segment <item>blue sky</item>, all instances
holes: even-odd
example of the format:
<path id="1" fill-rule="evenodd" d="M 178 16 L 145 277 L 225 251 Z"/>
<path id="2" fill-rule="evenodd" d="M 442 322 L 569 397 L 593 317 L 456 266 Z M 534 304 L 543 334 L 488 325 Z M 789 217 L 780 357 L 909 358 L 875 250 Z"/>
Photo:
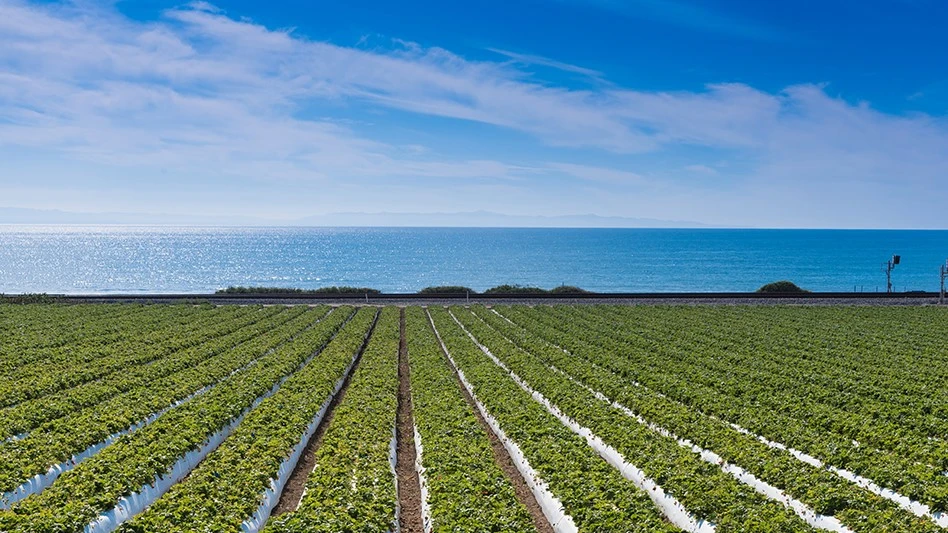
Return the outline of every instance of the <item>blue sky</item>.
<path id="1" fill-rule="evenodd" d="M 0 206 L 67 210 L 250 216 L 281 220 L 335 212 L 461 212 L 483 210 L 515 215 L 593 214 L 760 227 L 948 227 L 948 31 L 948 3 L 935 0 L 754 2 L 669 0 L 528 0 L 467 2 L 377 2 L 229 1 L 182 3 L 152 0 L 55 2 L 0 0 Z"/>

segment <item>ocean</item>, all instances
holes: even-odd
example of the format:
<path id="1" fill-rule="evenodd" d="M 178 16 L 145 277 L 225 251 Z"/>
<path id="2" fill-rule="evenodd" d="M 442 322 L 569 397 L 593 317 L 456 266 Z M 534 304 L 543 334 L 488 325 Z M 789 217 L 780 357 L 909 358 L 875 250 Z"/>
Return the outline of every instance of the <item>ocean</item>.
<path id="1" fill-rule="evenodd" d="M 335 285 L 366 286 L 389 292 L 413 292 L 432 285 L 463 285 L 479 291 L 505 283 L 551 288 L 565 283 L 600 292 L 683 292 L 751 291 L 768 282 L 786 279 L 812 291 L 885 291 L 884 263 L 895 253 L 903 259 L 892 273 L 895 291 L 938 291 L 939 269 L 948 257 L 948 231 L 897 230 L 628 229 L 426 228 L 303 228 L 72 226 L 0 225 L 0 293 L 206 293 L 232 285 L 313 288 Z"/>

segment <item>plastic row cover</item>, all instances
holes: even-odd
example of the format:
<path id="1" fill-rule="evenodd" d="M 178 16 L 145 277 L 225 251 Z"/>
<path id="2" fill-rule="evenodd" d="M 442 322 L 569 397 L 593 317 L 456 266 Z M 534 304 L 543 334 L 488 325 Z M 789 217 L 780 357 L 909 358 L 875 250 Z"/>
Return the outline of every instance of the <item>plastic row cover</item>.
<path id="1" fill-rule="evenodd" d="M 50 486 L 62 474 L 71 470 L 84 460 L 94 455 L 120 437 L 133 432 L 153 422 L 168 411 L 184 403 L 205 392 L 210 387 L 205 387 L 151 415 L 145 419 L 132 425 L 128 428 L 110 435 L 103 440 L 74 455 L 69 459 L 51 467 L 46 473 L 36 475 L 12 491 L 6 492 L 0 498 L 0 509 L 8 509 L 14 504 L 30 496 L 38 494 Z"/>
<path id="2" fill-rule="evenodd" d="M 479 343 L 455 317 L 457 323 L 477 346 L 500 368 L 507 372 L 520 388 L 529 394 L 551 414 L 572 431 L 586 440 L 588 445 L 627 479 L 633 482 L 637 487 L 646 492 L 671 523 L 683 530 L 692 533 L 714 533 L 715 529 L 714 525 L 706 521 L 694 519 L 676 498 L 665 492 L 662 487 L 646 476 L 644 472 L 630 463 L 614 448 L 603 441 L 588 428 L 582 426 L 562 412 L 540 393 L 531 387 L 501 361 L 486 347 Z"/>
<path id="3" fill-rule="evenodd" d="M 171 486 L 181 480 L 194 469 L 201 460 L 218 447 L 246 416 L 253 409 L 266 399 L 275 393 L 292 374 L 283 377 L 266 392 L 257 398 L 226 426 L 211 436 L 198 448 L 187 453 L 174 464 L 169 472 L 157 477 L 153 483 L 142 487 L 139 491 L 121 499 L 113 509 L 100 515 L 98 519 L 86 526 L 85 533 L 110 533 L 123 523 L 142 511 L 164 494 Z M 314 353 L 305 359 L 296 370 L 305 366 L 317 355 Z"/>
<path id="4" fill-rule="evenodd" d="M 942 528 L 948 528 L 948 512 L 932 512 L 930 507 L 890 489 L 881 487 L 869 479 L 848 470 L 825 464 L 820 460 L 810 455 L 777 442 L 771 441 L 762 436 L 753 433 L 735 424 L 730 424 L 732 428 L 746 435 L 754 437 L 769 447 L 786 451 L 798 460 L 815 467 L 827 470 L 846 480 L 851 482 L 877 495 L 895 503 L 900 507 L 922 518 L 928 517 Z"/>
<path id="5" fill-rule="evenodd" d="M 399 495 L 397 468 L 396 470 L 397 460 L 397 428 L 393 423 L 392 430 L 392 435 L 389 444 L 389 453 L 388 455 L 390 467 L 393 477 L 395 488 L 395 518 L 394 529 L 395 533 L 400 533 L 401 518 L 401 508 Z"/>
<path id="6" fill-rule="evenodd" d="M 424 533 L 431 533 L 433 530 L 433 523 L 428 495 L 429 491 L 427 480 L 425 474 L 425 469 L 422 464 L 422 459 L 423 451 L 421 437 L 415 424 L 413 427 L 413 436 L 416 454 L 414 464 L 415 469 L 419 478 L 421 505 L 421 511 Z"/>
<path id="7" fill-rule="evenodd" d="M 456 371 L 462 384 L 473 400 L 476 407 L 488 425 L 504 446 L 511 458 L 513 463 L 518 470 L 540 506 L 544 514 L 556 533 L 577 533 L 578 529 L 573 520 L 565 511 L 561 502 L 552 494 L 547 485 L 530 465 L 519 446 L 505 435 L 496 419 L 490 414 L 482 403 L 476 397 L 473 387 L 448 351 L 435 327 L 435 332 L 443 350 L 452 366 Z"/>
<path id="8" fill-rule="evenodd" d="M 333 391 L 325 401 L 316 415 L 308 425 L 299 442 L 295 445 L 291 454 L 281 463 L 276 478 L 271 479 L 270 487 L 264 492 L 260 504 L 254 514 L 241 524 L 241 530 L 245 533 L 256 533 L 264 527 L 279 499 L 285 486 L 295 469 L 306 446 L 325 416 L 333 399 L 341 389 L 347 377 L 350 373 L 355 363 L 354 357 L 342 376 L 336 383 Z"/>

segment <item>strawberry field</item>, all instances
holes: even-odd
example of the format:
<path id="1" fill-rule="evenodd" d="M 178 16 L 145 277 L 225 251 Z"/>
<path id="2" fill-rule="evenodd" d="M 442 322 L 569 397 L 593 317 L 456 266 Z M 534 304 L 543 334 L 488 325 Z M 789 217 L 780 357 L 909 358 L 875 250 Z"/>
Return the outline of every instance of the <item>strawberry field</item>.
<path id="1" fill-rule="evenodd" d="M 937 307 L 684 306 L 484 306 L 418 307 L 35 304 L 0 306 L 0 532 L 483 532 L 487 531 L 694 532 L 948 532 L 948 313 Z"/>

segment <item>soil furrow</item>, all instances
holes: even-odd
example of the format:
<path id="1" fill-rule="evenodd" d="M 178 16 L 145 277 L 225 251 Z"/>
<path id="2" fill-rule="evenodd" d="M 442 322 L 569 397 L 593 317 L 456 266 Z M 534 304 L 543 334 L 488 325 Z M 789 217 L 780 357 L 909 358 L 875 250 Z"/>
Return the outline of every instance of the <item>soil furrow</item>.
<path id="1" fill-rule="evenodd" d="M 414 439 L 414 425 L 412 409 L 409 360 L 405 332 L 405 311 L 403 307 L 400 311 L 400 336 L 398 362 L 399 387 L 398 394 L 398 407 L 396 421 L 396 471 L 398 482 L 398 495 L 400 511 L 399 520 L 401 533 L 424 533 L 424 526 L 421 509 L 421 492 L 419 475 L 415 467 L 416 451 Z"/>
<path id="2" fill-rule="evenodd" d="M 344 398 L 352 377 L 358 368 L 363 353 L 368 344 L 380 314 L 377 312 L 374 320 L 356 356 L 355 361 L 348 375 L 345 376 L 343 384 L 339 391 L 331 400 L 326 413 L 304 449 L 294 470 L 288 479 L 281 494 L 277 504 L 271 512 L 271 518 L 296 510 L 299 506 L 302 499 L 309 474 L 313 471 L 316 465 L 316 452 L 321 444 L 326 431 L 331 424 L 336 408 Z"/>
<path id="3" fill-rule="evenodd" d="M 476 416 L 478 421 L 488 436 L 496 464 L 498 465 L 512 484 L 518 500 L 524 505 L 531 516 L 538 533 L 554 533 L 554 529 L 543 512 L 533 493 L 520 473 L 503 444 L 487 423 L 478 409 L 473 398 L 461 382 L 460 377 L 454 372 L 457 385 Z M 451 365 L 442 349 L 442 355 L 446 364 Z M 429 327 L 434 327 L 429 316 Z"/>

